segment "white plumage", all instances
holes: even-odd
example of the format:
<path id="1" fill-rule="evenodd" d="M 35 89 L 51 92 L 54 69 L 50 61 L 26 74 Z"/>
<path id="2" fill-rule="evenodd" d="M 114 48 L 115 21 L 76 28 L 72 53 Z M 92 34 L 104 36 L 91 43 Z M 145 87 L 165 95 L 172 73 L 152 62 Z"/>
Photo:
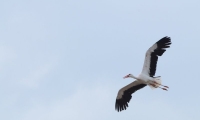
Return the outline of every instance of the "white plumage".
<path id="1" fill-rule="evenodd" d="M 156 70 L 158 56 L 162 56 L 162 55 L 166 50 L 166 48 L 169 48 L 171 43 L 171 41 L 170 37 L 164 37 L 158 41 L 152 46 L 147 50 L 143 67 L 141 74 L 137 77 L 136 77 L 131 74 L 126 75 L 124 78 L 132 78 L 136 79 L 135 81 L 124 87 L 119 90 L 118 93 L 116 100 L 115 109 L 118 111 L 126 110 L 126 109 L 128 106 L 128 104 L 131 99 L 131 94 L 147 85 L 151 87 L 152 89 L 156 88 L 160 88 L 164 90 L 167 90 L 168 87 L 161 84 L 161 78 L 160 76 L 156 77 L 154 77 Z M 159 87 L 162 86 L 164 87 Z"/>

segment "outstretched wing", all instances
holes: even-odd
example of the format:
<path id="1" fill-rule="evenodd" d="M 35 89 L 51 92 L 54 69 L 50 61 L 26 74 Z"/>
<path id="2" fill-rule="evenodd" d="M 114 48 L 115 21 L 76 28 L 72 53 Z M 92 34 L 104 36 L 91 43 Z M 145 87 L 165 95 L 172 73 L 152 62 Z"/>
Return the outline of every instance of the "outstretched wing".
<path id="1" fill-rule="evenodd" d="M 151 77 L 153 77 L 155 75 L 156 69 L 157 64 L 158 56 L 162 56 L 162 55 L 166 50 L 166 48 L 169 48 L 171 43 L 171 41 L 170 37 L 164 37 L 158 41 L 152 46 L 147 50 L 144 63 L 142 73 L 147 75 Z"/>
<path id="2" fill-rule="evenodd" d="M 146 86 L 146 84 L 144 84 L 140 81 L 137 80 L 133 82 L 122 88 L 118 91 L 118 94 L 116 100 L 115 108 L 118 112 L 123 110 L 127 110 L 126 109 L 128 106 L 129 101 L 131 100 L 132 96 L 131 97 L 132 93 L 133 93 L 142 88 Z"/>

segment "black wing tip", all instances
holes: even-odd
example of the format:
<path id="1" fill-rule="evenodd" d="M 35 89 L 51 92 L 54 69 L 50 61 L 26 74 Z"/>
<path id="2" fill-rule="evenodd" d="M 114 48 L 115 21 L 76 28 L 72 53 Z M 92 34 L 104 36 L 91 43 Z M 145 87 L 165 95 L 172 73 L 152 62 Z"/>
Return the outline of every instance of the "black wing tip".
<path id="1" fill-rule="evenodd" d="M 116 99 L 115 110 L 119 112 L 120 112 L 127 109 L 129 101 L 125 101 L 121 99 Z"/>
<path id="2" fill-rule="evenodd" d="M 171 42 L 171 37 L 166 36 L 162 38 L 161 39 L 161 40 L 164 39 L 167 41 L 167 40 Z"/>
<path id="3" fill-rule="evenodd" d="M 164 48 L 170 48 L 171 43 L 172 45 L 171 38 L 167 36 L 160 39 L 160 40 L 155 43 L 159 46 L 158 47 L 155 51 L 158 56 L 162 56 L 162 54 L 167 50 Z"/>
<path id="4" fill-rule="evenodd" d="M 171 39 L 170 37 L 166 36 L 162 38 Z"/>
<path id="5" fill-rule="evenodd" d="M 163 44 L 166 45 L 162 47 L 169 46 L 171 43 L 172 45 L 171 38 L 167 36 L 162 38 L 156 43 L 159 44 Z"/>
<path id="6" fill-rule="evenodd" d="M 162 42 L 165 43 L 171 43 L 171 38 L 167 36 L 162 38 L 156 43 Z"/>

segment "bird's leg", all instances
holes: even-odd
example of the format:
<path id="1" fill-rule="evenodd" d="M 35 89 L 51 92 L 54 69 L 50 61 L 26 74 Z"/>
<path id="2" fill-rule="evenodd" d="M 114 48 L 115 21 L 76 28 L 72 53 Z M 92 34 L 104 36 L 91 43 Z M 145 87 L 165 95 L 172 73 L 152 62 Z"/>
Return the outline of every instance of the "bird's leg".
<path id="1" fill-rule="evenodd" d="M 152 84 L 148 84 L 156 88 L 158 87 L 159 88 L 163 90 L 164 90 L 168 91 L 166 87 L 163 88 L 159 86 L 154 85 L 157 84 L 162 86 L 164 86 L 153 81 L 154 84 L 150 83 Z"/>
<path id="2" fill-rule="evenodd" d="M 158 87 L 164 90 L 169 91 L 165 88 L 163 88 L 159 86 Z"/>
<path id="3" fill-rule="evenodd" d="M 156 88 L 156 85 L 154 84 L 148 84 L 150 85 Z"/>
<path id="4" fill-rule="evenodd" d="M 156 88 L 157 87 L 162 89 L 163 90 L 169 91 L 165 88 L 163 88 L 159 86 L 157 86 L 154 84 L 149 84 Z"/>
<path id="5" fill-rule="evenodd" d="M 157 84 L 162 86 L 166 88 L 170 88 L 167 86 L 165 86 L 154 81 L 151 81 L 155 84 Z"/>

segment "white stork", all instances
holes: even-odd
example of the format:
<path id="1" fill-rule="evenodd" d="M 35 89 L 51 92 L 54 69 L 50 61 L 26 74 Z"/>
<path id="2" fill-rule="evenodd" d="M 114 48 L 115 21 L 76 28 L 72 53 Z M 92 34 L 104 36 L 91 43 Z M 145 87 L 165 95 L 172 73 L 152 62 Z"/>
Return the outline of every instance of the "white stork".
<path id="1" fill-rule="evenodd" d="M 124 110 L 128 107 L 128 104 L 132 97 L 131 94 L 142 88 L 143 88 L 147 85 L 151 87 L 152 89 L 156 88 L 160 88 L 164 90 L 167 90 L 168 86 L 165 86 L 161 84 L 161 78 L 160 76 L 156 77 L 154 77 L 156 70 L 158 56 L 162 56 L 162 55 L 166 50 L 166 48 L 169 48 L 171 43 L 171 41 L 170 37 L 164 37 L 158 41 L 151 47 L 147 50 L 144 63 L 142 72 L 141 73 L 138 77 L 136 77 L 131 74 L 126 75 L 124 78 L 131 78 L 136 79 L 135 81 L 124 87 L 119 90 L 118 93 L 116 100 L 115 108 L 118 112 Z M 162 86 L 164 87 L 159 87 Z"/>

